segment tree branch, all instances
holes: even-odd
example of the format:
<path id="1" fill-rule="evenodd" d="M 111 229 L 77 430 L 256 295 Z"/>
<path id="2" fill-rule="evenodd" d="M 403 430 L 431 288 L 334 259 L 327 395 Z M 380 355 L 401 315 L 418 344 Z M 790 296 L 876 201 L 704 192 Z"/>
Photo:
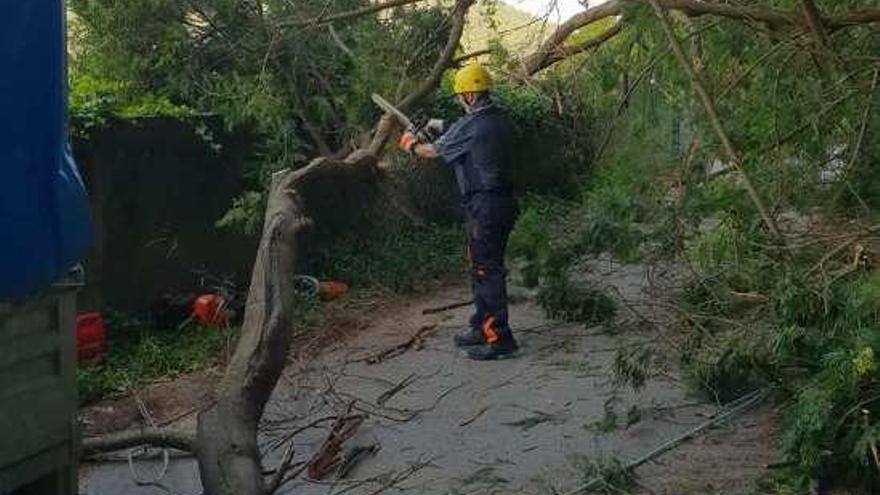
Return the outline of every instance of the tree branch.
<path id="1" fill-rule="evenodd" d="M 581 28 L 598 21 L 612 16 L 621 15 L 623 0 L 611 0 L 601 5 L 590 8 L 573 16 L 567 21 L 561 24 L 534 53 L 524 58 L 522 70 L 524 76 L 531 76 L 550 65 L 546 61 L 551 54 L 558 49 L 572 33 Z"/>
<path id="2" fill-rule="evenodd" d="M 278 27 L 306 27 L 319 26 L 325 24 L 380 12 L 380 11 L 416 3 L 424 0 L 390 0 L 390 1 L 371 5 L 353 10 L 330 15 L 321 15 L 315 18 L 303 21 L 301 20 L 278 23 Z"/>
<path id="3" fill-rule="evenodd" d="M 397 107 L 404 111 L 418 101 L 425 97 L 437 87 L 445 70 L 450 66 L 461 39 L 468 10 L 473 4 L 475 0 L 458 0 L 451 17 L 451 26 L 447 42 L 441 54 L 435 63 L 428 77 L 411 93 L 398 103 Z M 371 155 L 378 157 L 385 145 L 389 136 L 397 124 L 397 120 L 388 114 L 384 114 L 381 119 L 367 151 Z"/>
<path id="4" fill-rule="evenodd" d="M 450 62 L 450 65 L 455 66 L 459 66 L 468 60 L 492 53 L 492 49 L 484 49 L 472 52 L 457 57 Z"/>
<path id="5" fill-rule="evenodd" d="M 99 453 L 110 452 L 145 445 L 172 448 L 193 453 L 197 450 L 196 441 L 194 432 L 188 432 L 165 428 L 147 428 L 136 430 L 130 430 L 94 437 L 85 438 L 82 442 L 82 457 L 88 457 Z"/>
<path id="6" fill-rule="evenodd" d="M 560 46 L 548 55 L 544 62 L 545 66 L 548 66 L 572 56 L 589 50 L 597 48 L 606 42 L 622 32 L 623 24 L 618 21 L 613 26 L 596 36 L 576 45 Z"/>
<path id="7" fill-rule="evenodd" d="M 603 4 L 586 10 L 572 17 L 558 27 L 536 51 L 524 58 L 520 76 L 532 76 L 538 72 L 567 57 L 582 51 L 562 48 L 566 40 L 576 31 L 605 18 L 621 15 L 623 6 L 628 2 L 650 5 L 650 0 L 611 0 Z M 692 17 L 711 15 L 737 20 L 762 23 L 773 29 L 805 26 L 800 11 L 785 11 L 773 8 L 740 6 L 723 3 L 712 3 L 701 0 L 658 0 L 659 5 L 665 9 L 678 11 L 685 15 Z M 832 18 L 823 19 L 825 28 L 830 31 L 854 25 L 880 22 L 880 9 L 863 9 Z"/>
<path id="8" fill-rule="evenodd" d="M 829 30 L 834 30 L 855 25 L 876 23 L 880 22 L 880 9 L 863 9 L 859 10 L 855 10 L 846 14 L 837 17 L 826 19 L 825 25 Z"/>
<path id="9" fill-rule="evenodd" d="M 666 10 L 676 10 L 688 16 L 695 17 L 706 15 L 713 15 L 738 20 L 760 22 L 765 24 L 772 28 L 777 28 L 797 24 L 797 16 L 792 13 L 765 7 L 757 8 L 740 6 L 721 3 L 711 3 L 700 0 L 660 0 L 656 2 L 652 0 L 635 0 L 647 5 L 658 3 Z"/>
<path id="10" fill-rule="evenodd" d="M 826 36 L 823 19 L 818 8 L 812 0 L 801 0 L 802 6 L 802 12 L 805 25 L 814 38 L 817 44 L 821 49 L 825 49 L 826 40 Z"/>
<path id="11" fill-rule="evenodd" d="M 775 220 L 770 214 L 763 200 L 755 188 L 743 165 L 741 157 L 734 147 L 722 124 L 714 102 L 705 87 L 698 72 L 686 56 L 680 42 L 673 31 L 666 12 L 660 4 L 660 0 L 648 0 L 653 8 L 669 41 L 671 47 L 676 58 L 691 80 L 692 86 L 705 108 L 711 124 L 722 143 L 722 147 L 730 160 L 739 173 L 743 181 L 743 185 L 771 234 L 778 239 L 783 239 Z"/>

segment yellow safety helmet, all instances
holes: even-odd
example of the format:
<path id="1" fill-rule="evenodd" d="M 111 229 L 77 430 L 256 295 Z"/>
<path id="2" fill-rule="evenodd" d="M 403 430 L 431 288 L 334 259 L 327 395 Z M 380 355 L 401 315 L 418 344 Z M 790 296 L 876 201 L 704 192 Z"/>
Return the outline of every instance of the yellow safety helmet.
<path id="1" fill-rule="evenodd" d="M 456 72 L 454 80 L 454 93 L 457 94 L 473 92 L 483 92 L 493 88 L 493 81 L 491 75 L 483 66 L 478 63 L 470 63 Z"/>

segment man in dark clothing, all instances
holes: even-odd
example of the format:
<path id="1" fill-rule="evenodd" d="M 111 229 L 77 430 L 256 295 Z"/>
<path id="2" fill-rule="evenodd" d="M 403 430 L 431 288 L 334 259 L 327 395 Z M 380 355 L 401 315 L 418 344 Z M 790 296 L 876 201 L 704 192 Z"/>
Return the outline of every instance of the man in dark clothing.
<path id="1" fill-rule="evenodd" d="M 400 146 L 405 150 L 426 158 L 440 157 L 453 170 L 459 190 L 463 198 L 475 309 L 468 331 L 455 337 L 456 346 L 466 348 L 469 357 L 479 360 L 496 359 L 511 356 L 518 348 L 508 323 L 506 272 L 504 265 L 504 254 L 509 235 L 515 222 L 517 209 L 512 190 L 510 169 L 511 126 L 506 114 L 489 96 L 492 80 L 488 72 L 478 64 L 471 64 L 458 71 L 455 78 L 455 93 L 466 114 L 457 121 L 435 143 L 422 143 L 413 133 L 406 133 L 401 137 Z"/>

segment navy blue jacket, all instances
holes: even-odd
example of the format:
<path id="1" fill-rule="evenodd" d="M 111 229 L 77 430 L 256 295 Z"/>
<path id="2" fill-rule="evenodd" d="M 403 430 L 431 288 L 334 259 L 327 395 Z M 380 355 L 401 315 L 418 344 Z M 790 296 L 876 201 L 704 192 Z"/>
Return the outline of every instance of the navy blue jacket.
<path id="1" fill-rule="evenodd" d="M 469 201 L 474 194 L 486 192 L 501 194 L 512 194 L 512 188 L 510 168 L 511 142 L 511 125 L 505 111 L 491 101 L 460 118 L 434 143 L 438 153 L 448 166 L 453 169 L 459 189 L 465 201 Z"/>

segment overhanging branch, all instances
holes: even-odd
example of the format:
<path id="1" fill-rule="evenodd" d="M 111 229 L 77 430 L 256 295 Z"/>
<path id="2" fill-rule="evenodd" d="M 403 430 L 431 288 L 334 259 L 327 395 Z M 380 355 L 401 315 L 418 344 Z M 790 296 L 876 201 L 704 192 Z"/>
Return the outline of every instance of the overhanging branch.
<path id="1" fill-rule="evenodd" d="M 277 27 L 299 27 L 318 26 L 342 20 L 359 17 L 375 13 L 392 8 L 403 6 L 420 2 L 425 0 L 390 0 L 390 1 L 376 4 L 352 10 L 330 15 L 322 15 L 312 19 L 306 20 L 295 20 L 279 23 Z"/>
<path id="2" fill-rule="evenodd" d="M 426 96 L 438 86 L 445 70 L 451 66 L 455 53 L 458 48 L 464 27 L 468 10 L 473 4 L 475 0 L 458 0 L 450 20 L 451 26 L 446 45 L 434 65 L 429 75 L 416 89 L 397 104 L 398 108 L 405 110 Z M 380 120 L 375 133 L 367 150 L 372 156 L 379 156 L 396 124 L 396 119 L 386 113 Z"/>
<path id="3" fill-rule="evenodd" d="M 576 49 L 582 45 L 565 46 L 566 40 L 576 31 L 609 17 L 620 16 L 624 5 L 635 3 L 651 6 L 650 0 L 611 0 L 603 4 L 581 12 L 560 25 L 537 50 L 523 59 L 521 76 L 529 77 L 567 57 L 598 46 L 588 42 L 584 44 L 584 49 Z M 666 10 L 673 10 L 688 16 L 695 17 L 709 15 L 747 22 L 761 23 L 772 29 L 794 28 L 809 29 L 799 9 L 788 11 L 765 7 L 755 7 L 695 0 L 658 0 L 658 4 Z M 823 19 L 825 27 L 831 31 L 854 25 L 868 24 L 880 22 L 880 9 L 860 9 L 839 16 Z"/>
<path id="4" fill-rule="evenodd" d="M 544 62 L 546 67 L 571 56 L 582 53 L 589 50 L 597 48 L 620 33 L 622 32 L 623 24 L 618 21 L 613 26 L 596 36 L 578 44 L 574 45 L 567 45 L 559 47 L 547 56 Z"/>
<path id="5" fill-rule="evenodd" d="M 772 28 L 777 28 L 798 23 L 796 14 L 767 7 L 748 7 L 722 3 L 714 3 L 698 0 L 659 0 L 659 4 L 666 10 L 676 10 L 688 16 L 695 17 L 706 15 L 713 15 L 743 21 L 759 22 L 767 25 Z M 652 5 L 649 0 L 634 0 L 646 5 Z"/>
<path id="6" fill-rule="evenodd" d="M 611 0 L 603 4 L 586 10 L 573 16 L 567 21 L 561 24 L 534 53 L 524 58 L 522 68 L 525 76 L 531 76 L 553 63 L 547 63 L 548 58 L 567 40 L 570 35 L 579 29 L 603 19 L 614 16 L 620 15 L 623 4 L 623 0 Z"/>

